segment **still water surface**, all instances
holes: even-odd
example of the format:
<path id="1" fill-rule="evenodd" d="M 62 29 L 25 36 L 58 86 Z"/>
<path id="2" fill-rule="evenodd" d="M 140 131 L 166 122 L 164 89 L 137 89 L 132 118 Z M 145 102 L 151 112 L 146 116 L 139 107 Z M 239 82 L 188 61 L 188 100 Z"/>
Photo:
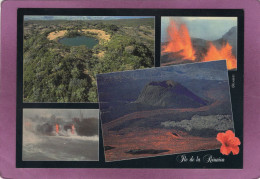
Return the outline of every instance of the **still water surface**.
<path id="1" fill-rule="evenodd" d="M 99 43 L 99 42 L 96 38 L 83 36 L 77 36 L 75 37 L 70 37 L 72 38 L 65 37 L 59 40 L 59 42 L 65 45 L 70 46 L 77 46 L 84 45 L 88 48 L 92 49 L 93 47 Z"/>

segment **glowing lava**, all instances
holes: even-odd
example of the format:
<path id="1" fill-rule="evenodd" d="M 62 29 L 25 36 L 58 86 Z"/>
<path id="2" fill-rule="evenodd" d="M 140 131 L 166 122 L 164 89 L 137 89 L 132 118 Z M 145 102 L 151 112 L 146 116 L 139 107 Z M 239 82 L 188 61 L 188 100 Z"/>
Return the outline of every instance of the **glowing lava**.
<path id="1" fill-rule="evenodd" d="M 235 69 L 237 68 L 237 62 L 236 58 L 232 53 L 232 46 L 227 42 L 219 49 L 218 49 L 214 46 L 212 42 L 209 43 L 209 47 L 205 55 L 198 55 L 196 51 L 193 47 L 190 35 L 187 27 L 184 23 L 178 24 L 172 19 L 171 18 L 169 25 L 167 29 L 169 39 L 167 44 L 162 46 L 162 54 L 165 53 L 177 53 L 173 55 L 177 57 L 181 57 L 180 61 L 181 60 L 199 61 L 203 62 L 221 60 L 226 60 L 227 62 L 227 66 L 228 70 Z"/>
<path id="2" fill-rule="evenodd" d="M 75 127 L 74 124 L 72 124 L 71 129 L 71 133 L 74 134 Z"/>
<path id="3" fill-rule="evenodd" d="M 60 133 L 59 132 L 59 125 L 57 123 L 55 127 L 56 127 L 56 134 Z"/>
<path id="4" fill-rule="evenodd" d="M 232 46 L 227 42 L 226 44 L 221 47 L 222 48 L 218 50 L 212 43 L 209 43 L 209 50 L 208 50 L 206 55 L 202 61 L 204 62 L 209 61 L 213 61 L 222 59 L 226 59 L 227 64 L 227 68 L 230 70 L 231 69 L 236 69 L 237 67 L 236 59 L 234 55 L 232 53 Z"/>
<path id="5" fill-rule="evenodd" d="M 195 51 L 193 48 L 189 32 L 185 24 L 182 24 L 178 26 L 177 25 L 174 21 L 174 20 L 171 19 L 170 24 L 167 29 L 169 37 L 169 42 L 162 50 L 163 53 L 172 52 L 178 52 L 183 58 L 184 59 L 194 60 L 196 59 L 195 55 Z"/>

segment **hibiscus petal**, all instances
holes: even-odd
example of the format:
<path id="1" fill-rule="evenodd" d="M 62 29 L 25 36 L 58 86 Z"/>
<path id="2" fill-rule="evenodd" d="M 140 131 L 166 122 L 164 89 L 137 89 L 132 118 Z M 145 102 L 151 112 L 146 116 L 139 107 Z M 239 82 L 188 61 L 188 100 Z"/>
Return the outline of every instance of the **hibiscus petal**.
<path id="1" fill-rule="evenodd" d="M 237 137 L 234 138 L 235 142 L 234 140 L 235 145 L 240 145 L 241 143 L 239 138 Z"/>
<path id="2" fill-rule="evenodd" d="M 217 137 L 216 139 L 223 144 L 225 140 L 225 134 L 223 133 L 219 133 L 218 132 Z"/>
<path id="3" fill-rule="evenodd" d="M 232 146 L 231 150 L 233 154 L 233 155 L 237 155 L 239 152 L 239 147 L 237 146 L 233 147 Z"/>
<path id="4" fill-rule="evenodd" d="M 220 149 L 220 152 L 224 155 L 229 155 L 231 151 L 231 149 L 230 148 L 225 146 L 226 145 L 222 145 Z"/>
<path id="5" fill-rule="evenodd" d="M 229 139 L 231 139 L 235 137 L 235 135 L 233 131 L 229 130 L 227 130 L 225 134 L 227 135 Z"/>
<path id="6" fill-rule="evenodd" d="M 228 141 L 229 145 L 233 146 L 237 146 L 241 144 L 240 140 L 238 139 L 240 138 L 234 137 L 235 138 L 231 139 Z"/>

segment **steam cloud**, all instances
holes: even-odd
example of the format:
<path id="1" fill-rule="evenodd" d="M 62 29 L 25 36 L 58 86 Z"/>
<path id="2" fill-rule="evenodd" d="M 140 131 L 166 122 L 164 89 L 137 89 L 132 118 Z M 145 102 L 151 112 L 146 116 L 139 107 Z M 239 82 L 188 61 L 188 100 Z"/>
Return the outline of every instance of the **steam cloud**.
<path id="1" fill-rule="evenodd" d="M 57 135 L 56 126 L 58 129 L 58 135 L 68 135 L 69 133 L 73 133 L 72 130 L 75 130 L 76 135 L 83 136 L 98 136 L 98 109 L 95 116 L 93 112 L 89 114 L 88 111 L 74 109 L 73 111 L 71 110 L 62 111 L 58 110 L 54 110 L 48 109 L 50 110 L 40 109 L 29 109 L 31 110 L 26 109 L 24 112 L 24 130 L 27 130 L 37 135 L 47 135 L 51 136 L 53 135 Z"/>

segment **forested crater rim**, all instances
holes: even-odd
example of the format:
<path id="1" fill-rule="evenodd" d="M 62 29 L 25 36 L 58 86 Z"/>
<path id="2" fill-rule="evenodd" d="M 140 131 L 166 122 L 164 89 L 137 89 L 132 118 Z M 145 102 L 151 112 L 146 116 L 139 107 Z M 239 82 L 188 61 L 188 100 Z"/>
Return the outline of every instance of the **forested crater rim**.
<path id="1" fill-rule="evenodd" d="M 83 32 L 84 34 L 84 35 L 88 36 L 89 34 L 87 33 L 91 33 L 96 35 L 98 39 L 98 40 L 109 41 L 111 39 L 111 35 L 102 30 L 96 29 L 81 29 L 83 30 L 78 30 L 78 32 Z M 59 31 L 55 31 L 48 34 L 47 38 L 50 40 L 54 40 L 56 39 L 65 37 L 67 32 L 69 31 L 67 30 L 61 30 Z"/>

